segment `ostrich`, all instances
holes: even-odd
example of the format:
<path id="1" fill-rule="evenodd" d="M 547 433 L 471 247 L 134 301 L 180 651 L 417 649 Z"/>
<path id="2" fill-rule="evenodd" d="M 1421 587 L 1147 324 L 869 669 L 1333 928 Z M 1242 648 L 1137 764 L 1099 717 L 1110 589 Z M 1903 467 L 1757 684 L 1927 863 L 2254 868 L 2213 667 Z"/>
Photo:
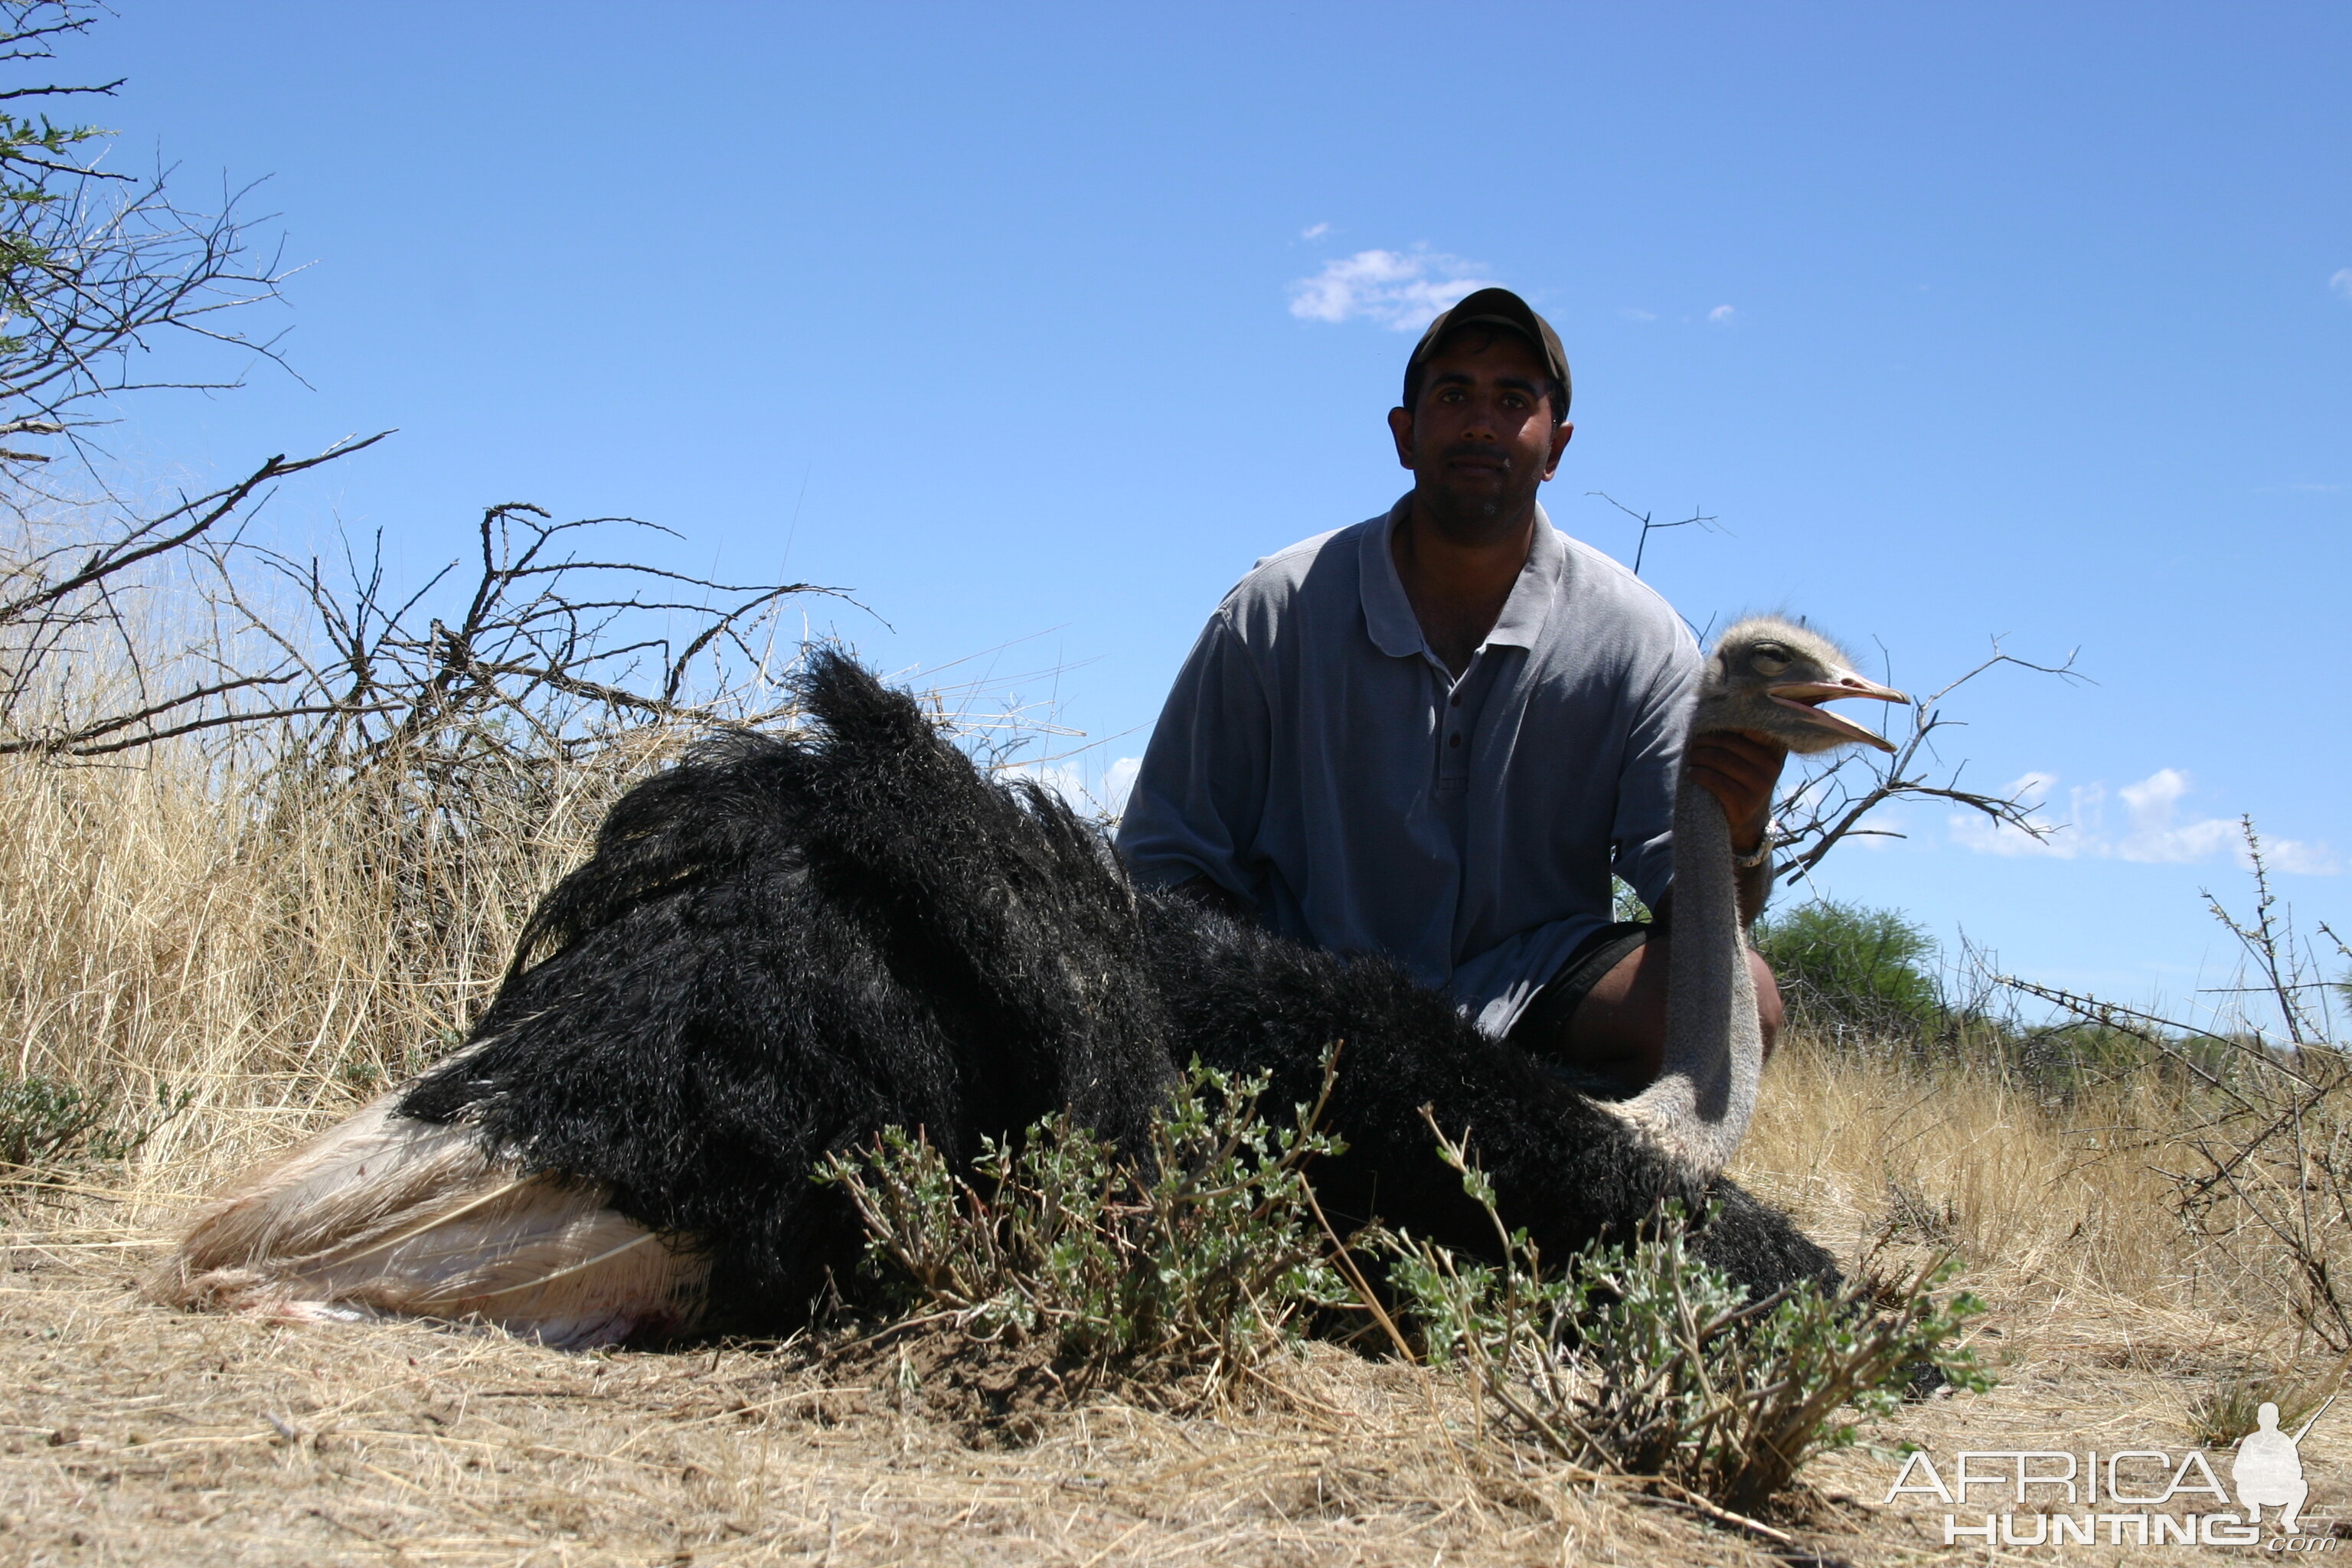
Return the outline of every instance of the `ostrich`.
<path id="1" fill-rule="evenodd" d="M 1422 1110 L 1470 1135 L 1506 1208 L 1553 1257 L 1641 1225 L 1665 1199 L 1714 1207 L 1700 1249 L 1752 1289 L 1835 1272 L 1827 1254 L 1720 1174 L 1751 1113 L 1761 1052 L 1721 809 L 1700 789 L 1679 799 L 1667 1053 L 1661 1079 L 1630 1100 L 1592 1099 L 1381 959 L 1320 952 L 1170 894 L 1134 890 L 1097 834 L 1034 784 L 990 783 L 900 694 L 837 652 L 816 650 L 803 682 L 812 736 L 725 736 L 624 797 L 600 832 L 596 852 L 535 910 L 501 990 L 457 1055 L 283 1159 L 246 1177 L 201 1213 L 151 1289 L 163 1300 L 311 1319 L 394 1313 L 483 1321 L 564 1346 L 789 1321 L 857 1256 L 858 1232 L 845 1204 L 806 1179 L 820 1155 L 866 1144 L 884 1125 L 920 1126 L 951 1160 L 1061 1108 L 1138 1156 L 1181 1060 L 1271 1073 L 1276 1100 L 1311 1099 L 1332 1043 L 1343 1059 L 1328 1117 L 1351 1151 L 1318 1169 L 1318 1187 L 1334 1217 L 1382 1218 L 1461 1247 L 1491 1251 L 1492 1233 L 1434 1152 Z M 1708 662 L 1693 727 L 1748 729 L 1801 752 L 1878 738 L 1819 708 L 1833 696 L 1897 700 L 1809 630 L 1768 618 L 1733 626 Z"/>

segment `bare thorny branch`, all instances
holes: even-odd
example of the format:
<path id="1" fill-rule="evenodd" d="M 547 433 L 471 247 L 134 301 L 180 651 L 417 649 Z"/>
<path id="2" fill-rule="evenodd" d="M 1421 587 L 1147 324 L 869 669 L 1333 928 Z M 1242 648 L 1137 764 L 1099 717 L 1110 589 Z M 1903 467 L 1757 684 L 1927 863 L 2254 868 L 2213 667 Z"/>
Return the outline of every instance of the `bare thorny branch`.
<path id="1" fill-rule="evenodd" d="M 396 754 L 509 751 L 525 736 L 541 763 L 574 757 L 620 725 L 712 721 L 761 659 L 750 636 L 790 595 L 833 591 L 812 585 L 726 584 L 629 560 L 570 552 L 569 541 L 618 529 L 667 531 L 630 519 L 601 518 L 559 522 L 527 502 L 489 507 L 480 519 L 475 574 L 461 607 L 448 621 L 426 613 L 425 605 L 459 568 L 452 562 L 404 598 L 392 595 L 378 556 L 362 567 L 346 552 L 344 576 L 246 539 L 242 528 L 278 480 L 374 445 L 378 435 L 299 459 L 274 458 L 236 483 L 126 522 L 102 539 L 27 550 L 0 582 L 0 753 L 86 760 L 112 756 L 175 737 L 277 725 L 278 755 L 351 772 Z M 121 606 L 164 568 L 192 576 L 213 634 L 158 668 Z M 64 701 L 60 689 L 99 689 L 74 671 L 110 658 L 129 678 L 117 702 Z M 289 624 L 281 596 L 260 593 L 256 579 L 289 585 L 312 624 L 307 631 Z M 736 703 L 726 716 L 749 722 L 761 716 Z"/>
<path id="2" fill-rule="evenodd" d="M 187 564 L 241 514 L 249 516 L 275 482 L 373 445 L 382 435 L 339 444 L 310 458 L 272 458 L 238 481 L 144 517 L 134 513 L 96 540 L 78 539 L 45 546 L 33 542 L 8 567 L 0 593 L 0 755 L 31 753 L 74 757 L 111 754 L 174 735 L 288 711 L 285 705 L 259 711 L 222 703 L 237 694 L 285 688 L 295 677 L 285 668 L 231 669 L 215 653 L 196 652 L 188 661 L 201 669 L 164 695 L 154 693 L 141 641 L 122 617 L 123 593 L 146 585 L 152 567 Z M 49 679 L 78 656 L 92 656 L 91 633 L 109 642 L 131 678 L 131 697 L 124 707 L 45 722 L 26 710 L 36 698 L 51 695 Z M 236 547 L 232 541 L 204 558 L 217 563 Z"/>
<path id="3" fill-rule="evenodd" d="M 1775 863 L 1774 879 L 1784 881 L 1804 878 L 1841 842 L 1852 837 L 1906 837 L 1898 830 L 1864 826 L 1864 819 L 1880 807 L 1899 800 L 1943 801 L 2041 840 L 2054 829 L 2032 816 L 2038 805 L 2024 790 L 2000 794 L 1969 789 L 1962 783 L 1965 763 L 1945 767 L 1934 742 L 1937 731 L 1965 723 L 1947 714 L 1946 700 L 1971 682 L 1999 668 L 2010 667 L 2074 681 L 2087 679 L 2075 669 L 2074 654 L 2056 665 L 2038 664 L 2003 652 L 1997 639 L 1990 657 L 1939 689 L 1912 700 L 1910 727 L 1890 755 L 1848 749 L 1836 753 L 1798 784 L 1776 807 L 1777 837 L 1785 853 Z"/>
<path id="4" fill-rule="evenodd" d="M 1651 533 L 1696 525 L 1713 532 L 1727 532 L 1714 514 L 1701 514 L 1695 508 L 1692 515 L 1682 519 L 1665 521 L 1654 521 L 1654 513 L 1635 511 L 1604 491 L 1591 491 L 1589 495 L 1597 496 L 1641 524 L 1632 569 L 1637 577 L 1641 574 Z"/>
<path id="5" fill-rule="evenodd" d="M 1863 826 L 1865 818 L 1884 805 L 1901 800 L 1941 800 L 2039 839 L 2054 830 L 2032 816 L 2037 804 L 2021 791 L 1995 794 L 1963 787 L 1964 763 L 1945 770 L 1934 744 L 1935 731 L 1964 722 L 1947 715 L 1943 703 L 1954 693 L 1998 667 L 2010 666 L 2073 681 L 2088 679 L 2075 669 L 2074 653 L 2057 665 L 2040 665 L 2003 652 L 1997 638 L 1990 657 L 1955 679 L 1913 702 L 1910 729 L 1891 756 L 1874 756 L 1845 749 L 1801 781 L 1775 810 L 1777 839 L 1785 852 L 1773 867 L 1776 882 L 1802 879 L 1842 840 L 1862 837 L 1906 837 L 1897 830 Z M 1687 517 L 1661 522 L 1653 512 L 1636 511 L 1603 490 L 1591 492 L 1641 525 L 1632 568 L 1640 576 L 1652 533 L 1695 526 L 1711 532 L 1727 532 L 1715 515 L 1695 510 Z M 1704 640 L 1706 632 L 1693 625 L 1693 632 Z"/>
<path id="6" fill-rule="evenodd" d="M 462 610 L 450 620 L 420 616 L 424 598 L 457 568 L 453 563 L 404 601 L 391 601 L 379 559 L 350 567 L 348 585 L 334 584 L 319 561 L 257 552 L 311 607 L 328 652 L 318 656 L 281 640 L 281 650 L 300 668 L 305 699 L 331 702 L 333 715 L 313 736 L 312 761 L 341 768 L 362 768 L 394 752 L 482 743 L 503 722 L 530 735 L 536 753 L 552 761 L 573 756 L 618 724 L 711 721 L 716 693 L 760 660 L 751 635 L 788 596 L 834 591 L 808 584 L 746 584 L 703 579 L 637 563 L 557 553 L 572 535 L 607 527 L 668 531 L 630 518 L 601 518 L 557 522 L 536 505 L 509 502 L 486 509 L 479 523 L 476 576 Z M 699 699 L 689 689 L 698 660 L 713 677 Z M 730 710 L 730 720 L 750 722 L 766 715 Z M 663 627 L 639 629 L 641 617 L 658 617 Z"/>

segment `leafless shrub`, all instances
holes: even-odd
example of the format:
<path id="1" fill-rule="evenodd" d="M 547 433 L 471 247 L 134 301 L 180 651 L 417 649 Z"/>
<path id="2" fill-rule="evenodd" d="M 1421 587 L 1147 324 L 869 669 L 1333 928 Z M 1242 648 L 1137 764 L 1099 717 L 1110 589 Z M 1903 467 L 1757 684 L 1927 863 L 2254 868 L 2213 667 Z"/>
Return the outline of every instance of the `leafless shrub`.
<path id="1" fill-rule="evenodd" d="M 304 689 L 302 665 L 285 658 L 240 659 L 236 622 L 234 582 L 240 547 L 236 530 L 278 480 L 371 446 L 381 435 L 294 461 L 276 456 L 234 484 L 149 513 L 107 506 L 77 527 L 21 524 L 15 547 L 0 553 L 0 755 L 32 754 L 66 760 L 108 757 L 176 738 L 248 722 L 323 715 L 331 706 Z M 166 585 L 196 591 L 191 603 L 166 612 L 181 629 L 181 639 L 159 647 L 136 601 Z"/>
<path id="2" fill-rule="evenodd" d="M 394 758 L 446 773 L 487 752 L 547 766 L 571 762 L 632 724 L 707 720 L 723 710 L 741 722 L 773 714 L 741 705 L 767 671 L 751 637 L 783 598 L 827 591 L 808 584 L 734 584 L 697 578 L 628 558 L 582 557 L 569 546 L 597 530 L 670 531 L 623 517 L 554 522 L 541 508 L 516 502 L 488 508 L 480 520 L 478 565 L 461 606 L 446 621 L 428 607 L 460 568 L 455 562 L 410 593 L 396 595 L 375 559 L 335 577 L 321 564 L 248 542 L 234 525 L 275 480 L 373 445 L 378 436 L 295 462 L 275 458 L 235 485 L 82 541 L 51 542 L 16 557 L 0 606 L 0 753 L 97 759 L 205 731 L 291 723 L 299 741 L 280 752 L 341 773 L 369 771 Z M 121 602 L 157 568 L 177 572 L 194 637 L 159 660 Z M 117 678 L 94 704 L 89 672 L 95 664 Z"/>
<path id="3" fill-rule="evenodd" d="M 631 518 L 598 518 L 555 523 L 540 507 L 511 503 L 487 508 L 479 522 L 478 563 L 462 607 L 448 621 L 422 612 L 427 598 L 458 569 L 455 563 L 403 599 L 393 596 L 378 559 L 351 570 L 346 584 L 332 583 L 320 563 L 261 550 L 254 553 L 296 589 L 315 617 L 317 647 L 283 635 L 226 570 L 221 583 L 251 632 L 274 643 L 291 670 L 299 710 L 324 719 L 305 738 L 309 762 L 342 772 L 366 772 L 394 756 L 429 758 L 419 765 L 446 775 L 488 749 L 545 767 L 567 764 L 621 729 L 646 722 L 707 721 L 723 711 L 732 722 L 758 722 L 781 711 L 765 683 L 764 652 L 751 638 L 783 598 L 828 591 L 809 584 L 731 584 L 689 576 L 628 559 L 582 558 L 567 547 L 596 529 L 671 532 Z M 698 659 L 706 661 L 702 684 L 692 682 Z"/>

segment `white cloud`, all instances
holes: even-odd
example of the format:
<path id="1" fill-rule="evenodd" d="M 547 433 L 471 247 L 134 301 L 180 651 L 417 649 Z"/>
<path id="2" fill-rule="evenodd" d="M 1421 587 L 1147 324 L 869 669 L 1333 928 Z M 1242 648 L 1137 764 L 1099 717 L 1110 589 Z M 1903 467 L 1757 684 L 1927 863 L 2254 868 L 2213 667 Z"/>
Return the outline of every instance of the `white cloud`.
<path id="1" fill-rule="evenodd" d="M 1089 783 L 1087 768 L 1079 762 L 1012 764 L 998 770 L 998 777 L 1034 779 L 1084 816 L 1118 817 L 1123 811 L 1140 765 L 1139 757 L 1120 757 L 1105 767 L 1099 778 Z"/>
<path id="2" fill-rule="evenodd" d="M 2087 857 L 2146 863 L 2190 863 L 2210 859 L 2226 852 L 2243 864 L 2246 859 L 2240 822 L 2227 817 L 2194 817 L 2182 821 L 2181 804 L 2194 790 L 2189 773 L 2168 767 L 2114 792 L 2123 805 L 2124 825 L 2111 831 L 2106 819 L 2107 789 L 2097 782 L 2069 788 L 2065 813 L 2052 816 L 2049 801 L 2057 780 L 2047 773 L 2030 773 L 2012 783 L 2008 793 L 2034 800 L 2027 819 L 2051 835 L 2040 839 L 2018 827 L 1994 822 L 1975 812 L 1955 812 L 1948 822 L 1951 842 L 1972 852 L 2008 856 L 2034 856 L 2063 859 Z M 2264 841 L 2265 853 L 2274 869 L 2303 875 L 2335 875 L 2341 869 L 2332 849 L 2323 843 L 2279 839 Z"/>
<path id="3" fill-rule="evenodd" d="M 1469 292 L 1493 285 L 1493 280 L 1475 276 L 1478 264 L 1417 247 L 1412 251 L 1368 250 L 1328 262 L 1316 277 L 1295 280 L 1290 288 L 1290 313 L 1301 319 L 1336 323 L 1360 317 L 1402 331 L 1417 330 Z"/>
<path id="4" fill-rule="evenodd" d="M 1638 322 L 1654 321 L 1658 317 L 1653 312 L 1630 306 L 1621 308 L 1618 312 L 1622 318 Z"/>
<path id="5" fill-rule="evenodd" d="M 2329 279 L 2329 287 L 2333 292 L 2347 300 L 2352 300 L 2352 267 L 2336 270 Z"/>
<path id="6" fill-rule="evenodd" d="M 1707 314 L 1707 320 L 1711 322 L 1718 324 L 1728 324 L 1734 321 L 1736 314 L 1734 307 L 1729 304 L 1724 304 L 1712 309 Z"/>
<path id="7" fill-rule="evenodd" d="M 1318 222 L 1301 231 L 1299 237 L 1303 240 L 1311 240 L 1321 237 L 1330 231 L 1331 226 L 1328 222 Z"/>
<path id="8" fill-rule="evenodd" d="M 2286 872 L 2302 875 L 2330 876 L 2339 874 L 2342 868 L 2331 848 L 2326 845 L 2289 839 L 2270 839 L 2263 842 L 2264 856 L 2273 868 Z"/>
<path id="9" fill-rule="evenodd" d="M 2151 863 L 2181 863 L 2204 859 L 2227 849 L 2239 837 L 2238 823 L 2221 818 L 2202 818 L 2185 823 L 2176 822 L 2178 803 L 2191 790 L 2187 773 L 2166 767 L 2136 784 L 2126 785 L 2117 792 L 2126 807 L 2130 826 L 2115 849 L 2119 858 Z"/>
<path id="10" fill-rule="evenodd" d="M 1076 763 L 1017 763 L 1005 765 L 994 770 L 994 776 L 1002 780 L 1024 779 L 1034 781 L 1062 798 L 1065 802 L 1080 810 L 1089 809 L 1091 797 L 1087 790 L 1084 768 Z"/>
<path id="11" fill-rule="evenodd" d="M 1121 757 L 1113 762 L 1106 771 L 1100 788 L 1100 794 L 1106 808 L 1113 816 L 1122 815 L 1139 770 L 1141 759 L 1138 757 Z"/>

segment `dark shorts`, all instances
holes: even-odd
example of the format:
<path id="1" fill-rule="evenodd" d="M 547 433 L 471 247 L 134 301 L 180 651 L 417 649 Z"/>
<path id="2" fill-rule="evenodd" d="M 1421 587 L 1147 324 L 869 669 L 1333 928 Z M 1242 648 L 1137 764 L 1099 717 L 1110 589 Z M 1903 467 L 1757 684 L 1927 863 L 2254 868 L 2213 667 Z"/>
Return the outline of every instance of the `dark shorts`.
<path id="1" fill-rule="evenodd" d="M 1596 984 L 1619 963 L 1647 941 L 1654 927 L 1646 922 L 1620 921 L 1599 929 L 1578 944 L 1514 1025 L 1508 1037 L 1510 1042 L 1540 1057 L 1556 1057 L 1565 1045 L 1570 1019 Z"/>

